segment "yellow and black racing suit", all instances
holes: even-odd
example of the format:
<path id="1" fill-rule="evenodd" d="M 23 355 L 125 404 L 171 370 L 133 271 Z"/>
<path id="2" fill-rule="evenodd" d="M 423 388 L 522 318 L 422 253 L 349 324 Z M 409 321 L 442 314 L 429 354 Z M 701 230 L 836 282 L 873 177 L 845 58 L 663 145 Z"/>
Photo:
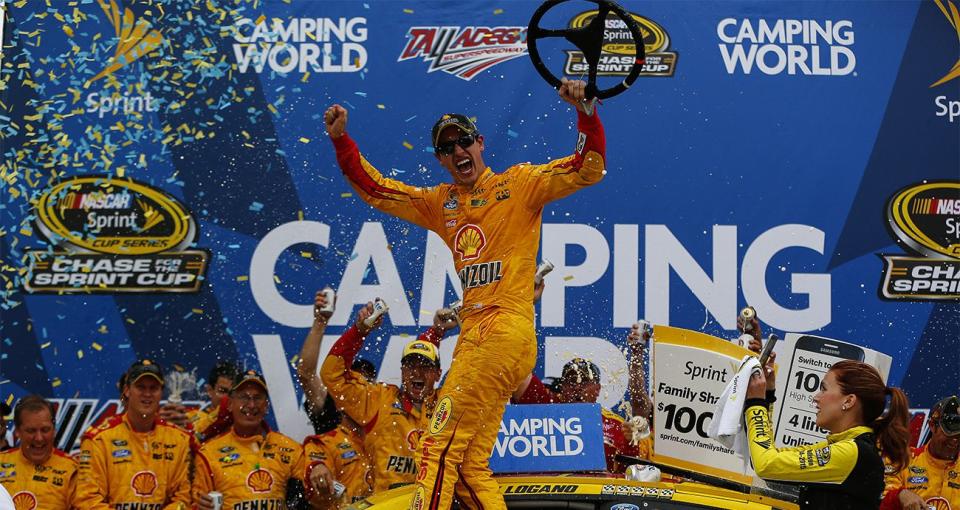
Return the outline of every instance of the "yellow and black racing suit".
<path id="1" fill-rule="evenodd" d="M 748 399 L 745 404 L 745 417 L 750 453 L 754 469 L 760 478 L 796 483 L 800 486 L 799 501 L 802 510 L 847 510 L 878 509 L 883 488 L 883 463 L 876 445 L 876 439 L 872 428 L 859 426 L 828 436 L 826 441 L 806 446 L 787 448 L 778 448 L 773 444 L 772 423 L 768 416 L 768 402 L 764 399 Z"/>
<path id="2" fill-rule="evenodd" d="M 432 420 L 417 452 L 419 470 L 413 508 L 450 508 L 455 485 L 460 500 L 471 507 L 504 508 L 503 498 L 487 464 L 507 400 L 535 365 L 537 346 L 533 322 L 533 280 L 541 231 L 542 211 L 547 203 L 599 182 L 605 172 L 605 143 L 603 127 L 596 113 L 590 117 L 578 111 L 579 137 L 575 154 L 544 164 L 518 164 L 499 174 L 486 167 L 472 188 L 448 183 L 427 188 L 415 187 L 383 176 L 360 153 L 354 141 L 345 134 L 333 140 L 340 168 L 358 195 L 371 206 L 437 233 L 451 251 L 463 290 L 461 334 L 443 387 L 439 392 Z"/>
<path id="3" fill-rule="evenodd" d="M 15 509 L 67 510 L 73 508 L 73 501 L 76 488 L 77 462 L 60 450 L 54 449 L 49 459 L 41 464 L 35 464 L 24 457 L 19 447 L 0 453 L 0 482 L 13 499 Z"/>

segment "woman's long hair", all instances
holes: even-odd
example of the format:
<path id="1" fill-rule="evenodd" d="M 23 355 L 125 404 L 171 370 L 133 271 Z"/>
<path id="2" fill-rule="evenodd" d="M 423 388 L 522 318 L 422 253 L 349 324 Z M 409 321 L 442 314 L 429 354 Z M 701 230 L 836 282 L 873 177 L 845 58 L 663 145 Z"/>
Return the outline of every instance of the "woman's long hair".
<path id="1" fill-rule="evenodd" d="M 890 460 L 898 472 L 909 464 L 909 454 L 908 445 L 910 436 L 908 431 L 909 407 L 907 396 L 898 388 L 886 386 L 876 368 L 863 362 L 848 360 L 844 360 L 833 365 L 830 370 L 834 372 L 842 394 L 855 394 L 861 405 L 863 422 L 874 430 L 883 455 Z M 888 412 L 884 414 L 888 394 L 891 398 Z"/>

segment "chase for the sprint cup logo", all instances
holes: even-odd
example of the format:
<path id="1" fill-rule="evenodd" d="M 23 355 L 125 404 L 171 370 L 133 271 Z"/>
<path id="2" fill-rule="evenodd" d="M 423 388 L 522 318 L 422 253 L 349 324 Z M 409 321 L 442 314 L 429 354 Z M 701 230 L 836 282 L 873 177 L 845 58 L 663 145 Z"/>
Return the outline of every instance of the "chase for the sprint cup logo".
<path id="1" fill-rule="evenodd" d="M 42 194 L 36 205 L 36 229 L 51 243 L 49 250 L 28 251 L 30 266 L 24 287 L 31 292 L 92 292 L 101 293 L 124 292 L 194 292 L 200 289 L 207 263 L 207 252 L 191 248 L 197 235 L 196 223 L 185 207 L 173 197 L 160 190 L 131 179 L 117 179 L 104 176 L 84 176 L 61 181 Z"/>
<path id="2" fill-rule="evenodd" d="M 891 233 L 906 250 L 914 252 L 916 256 L 882 255 L 885 263 L 884 276 L 880 289 L 882 297 L 889 300 L 939 300 L 960 298 L 960 181 L 917 183 L 898 192 L 890 199 L 887 209 L 888 227 Z"/>
<path id="3" fill-rule="evenodd" d="M 597 76 L 627 76 L 634 64 L 635 56 L 635 45 L 628 26 L 611 11 L 605 21 L 604 39 L 597 71 Z M 634 13 L 630 13 L 639 26 L 642 35 L 645 52 L 645 60 L 639 76 L 673 77 L 677 62 L 677 52 L 670 50 L 670 39 L 666 30 L 657 22 Z M 589 72 L 589 67 L 581 50 L 564 50 L 567 55 L 564 67 L 564 74 L 571 76 L 582 76 Z M 582 28 L 590 24 L 598 14 L 597 9 L 581 13 L 570 20 L 569 27 L 573 29 Z"/>

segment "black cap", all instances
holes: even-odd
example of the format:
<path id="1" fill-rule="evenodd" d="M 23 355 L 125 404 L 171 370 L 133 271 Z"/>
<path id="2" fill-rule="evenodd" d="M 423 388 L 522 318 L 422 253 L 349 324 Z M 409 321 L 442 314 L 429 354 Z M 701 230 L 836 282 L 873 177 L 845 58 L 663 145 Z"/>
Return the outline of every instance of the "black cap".
<path id="1" fill-rule="evenodd" d="M 265 392 L 268 392 L 266 382 L 263 376 L 258 372 L 256 370 L 250 369 L 239 374 L 234 380 L 234 384 L 230 391 L 233 392 L 237 390 L 242 384 L 249 382 L 253 382 L 261 386 Z"/>
<path id="2" fill-rule="evenodd" d="M 431 137 L 434 148 L 438 146 L 440 135 L 444 129 L 450 126 L 455 126 L 461 130 L 464 134 L 476 134 L 478 131 L 477 127 L 473 121 L 465 115 L 456 113 L 448 113 L 441 116 L 432 128 Z"/>
<path id="3" fill-rule="evenodd" d="M 155 377 L 162 385 L 164 382 L 164 377 L 160 366 L 149 359 L 142 359 L 133 363 L 126 373 L 124 384 L 128 386 L 133 384 L 142 377 L 147 376 Z"/>
<path id="4" fill-rule="evenodd" d="M 600 382 L 600 370 L 598 366 L 591 361 L 581 358 L 575 358 L 564 365 L 561 376 L 561 380 L 566 381 L 571 379 L 578 383 L 589 381 Z"/>
<path id="5" fill-rule="evenodd" d="M 930 417 L 930 421 L 937 424 L 946 435 L 951 436 L 956 436 L 960 435 L 960 399 L 956 396 L 950 396 L 938 402 L 931 408 Z"/>

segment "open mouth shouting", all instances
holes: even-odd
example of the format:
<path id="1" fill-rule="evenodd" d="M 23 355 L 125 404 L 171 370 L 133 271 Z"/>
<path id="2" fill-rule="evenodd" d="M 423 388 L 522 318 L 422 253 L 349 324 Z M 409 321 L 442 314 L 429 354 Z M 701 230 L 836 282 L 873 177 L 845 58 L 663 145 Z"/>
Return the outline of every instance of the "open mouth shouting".
<path id="1" fill-rule="evenodd" d="M 467 178 L 473 175 L 475 168 L 472 158 L 464 156 L 458 159 L 455 164 L 458 173 L 462 177 Z"/>

